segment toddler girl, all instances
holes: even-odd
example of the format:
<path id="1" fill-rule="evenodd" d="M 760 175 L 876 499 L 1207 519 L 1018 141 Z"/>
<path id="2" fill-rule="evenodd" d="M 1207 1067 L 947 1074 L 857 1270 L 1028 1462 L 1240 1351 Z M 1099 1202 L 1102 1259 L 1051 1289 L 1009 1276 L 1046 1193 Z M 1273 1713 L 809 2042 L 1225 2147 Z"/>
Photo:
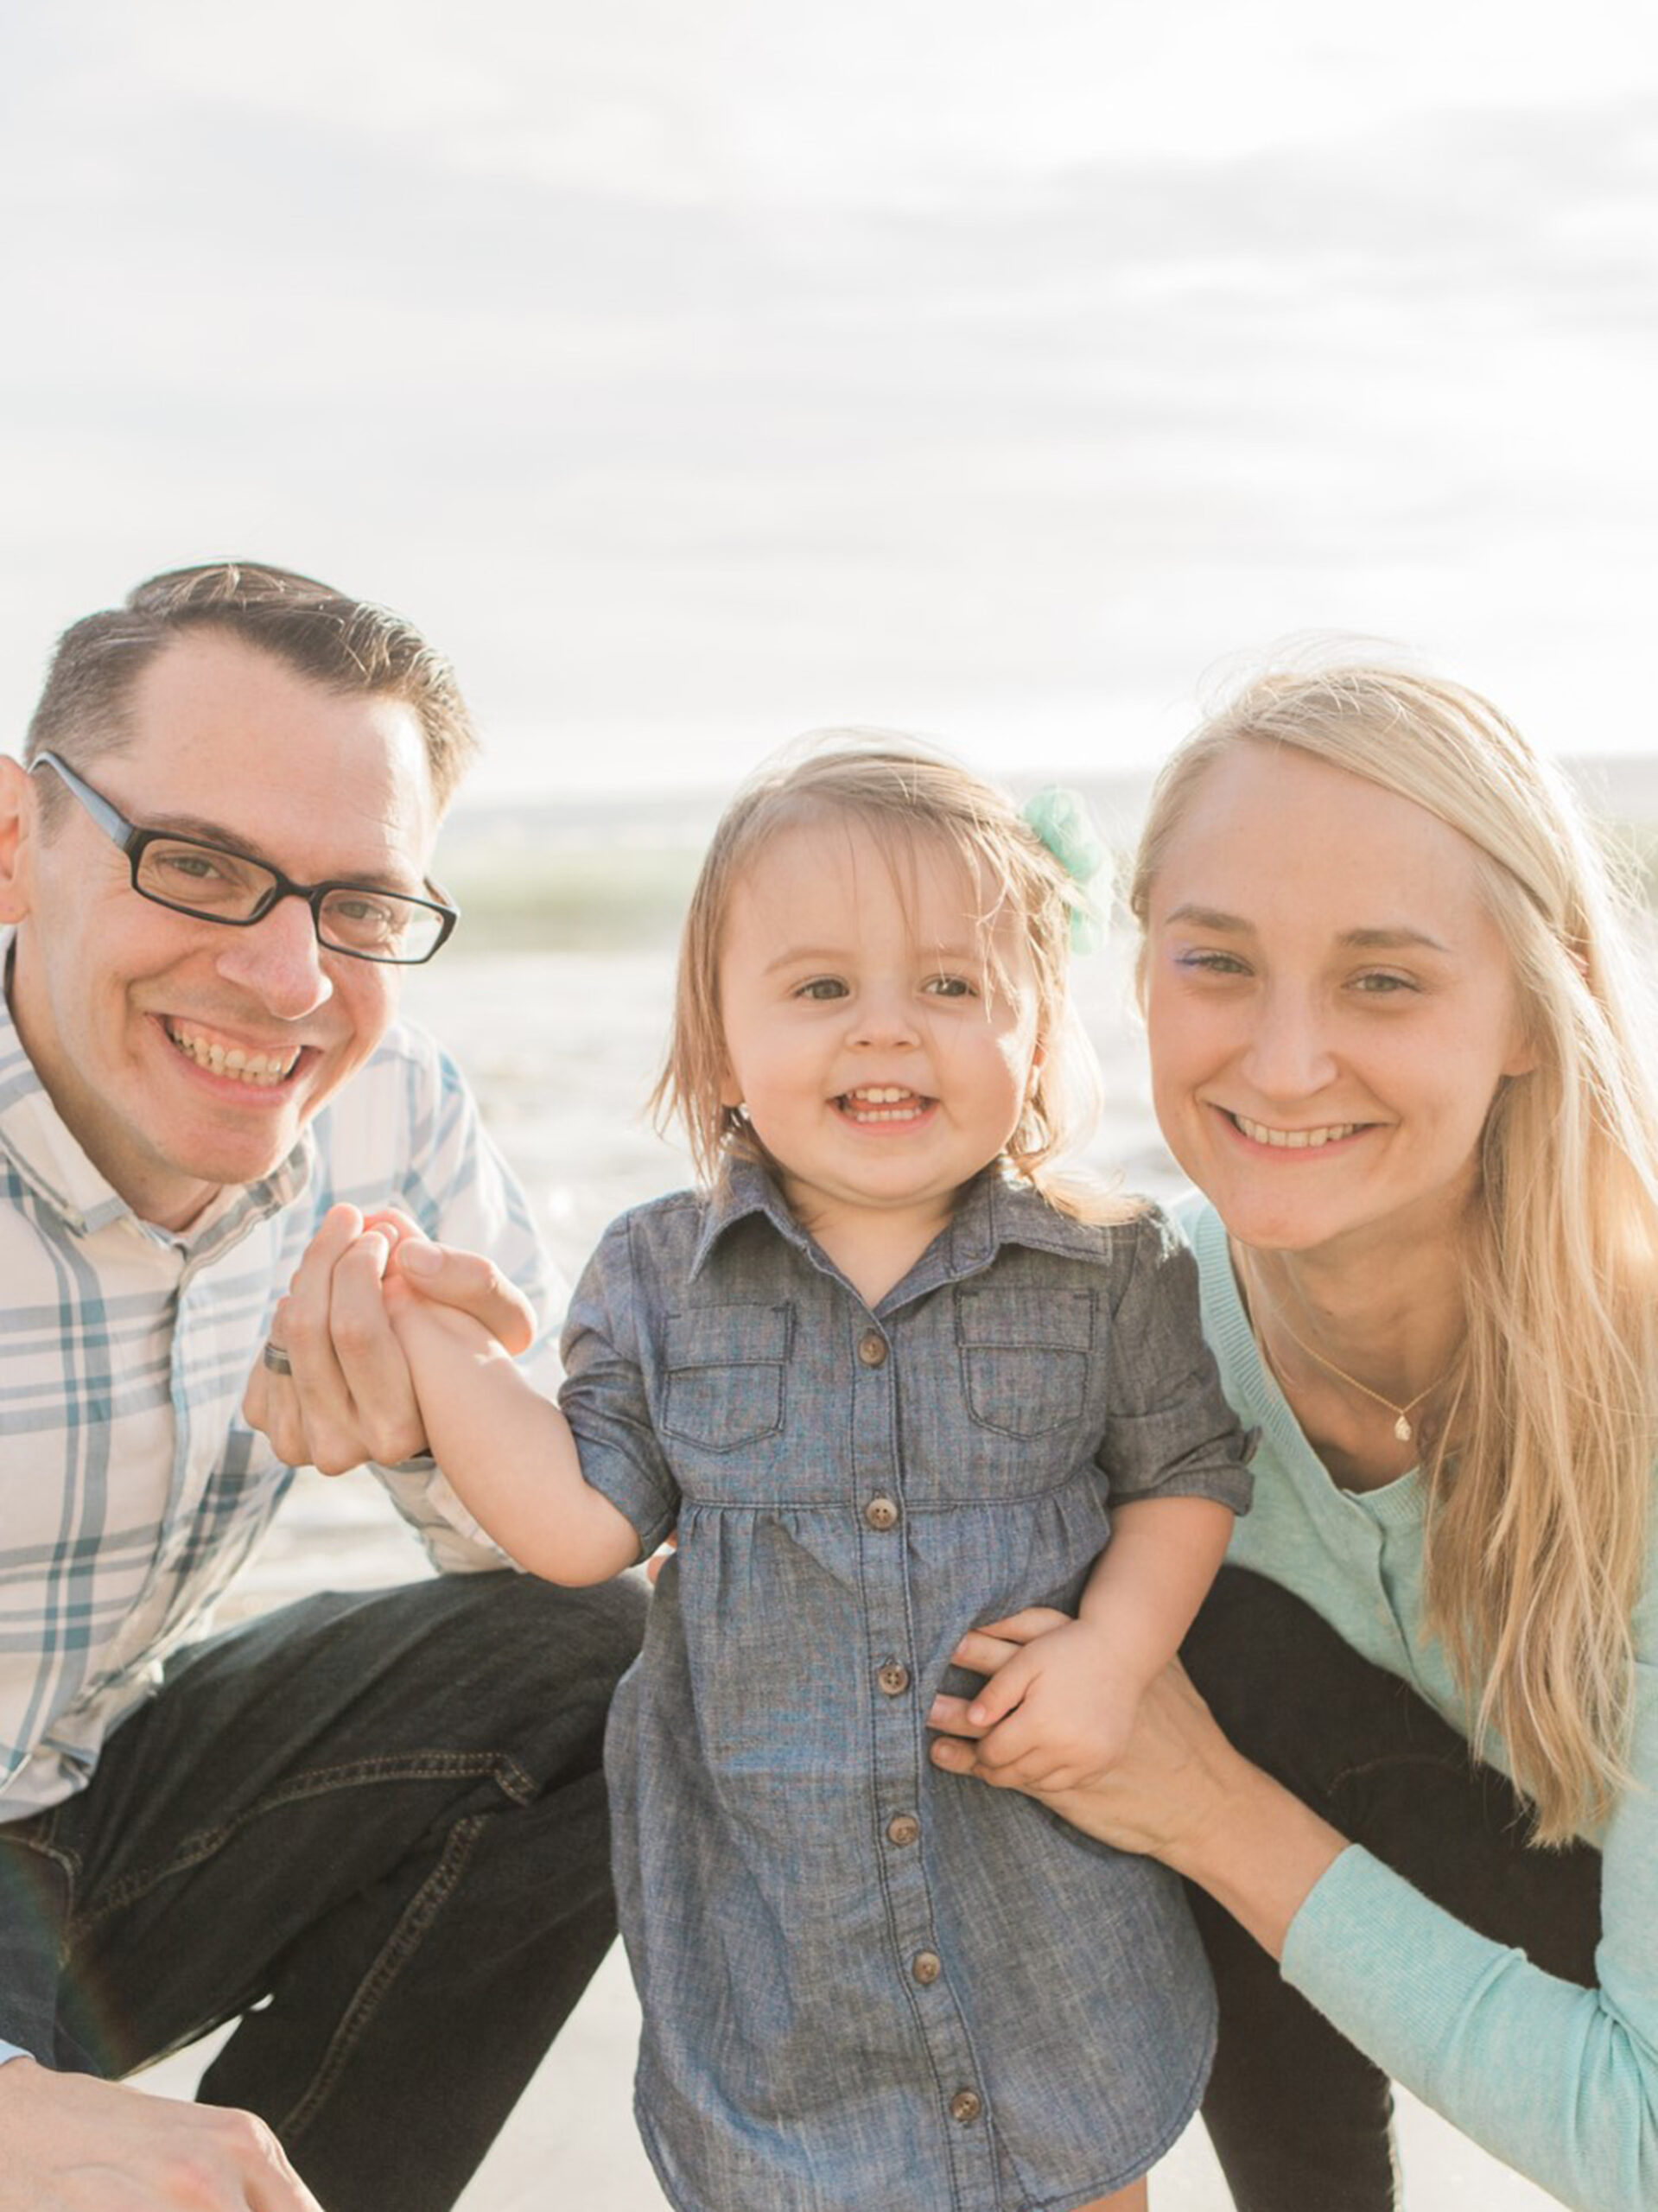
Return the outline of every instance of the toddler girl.
<path id="1" fill-rule="evenodd" d="M 1116 1756 L 1142 1688 L 1175 1650 L 1248 1497 L 1239 1436 L 1200 1339 L 1191 1262 L 1145 1206 L 1080 1203 L 1051 1179 L 1088 1061 L 1064 982 L 1076 885 L 1003 796 L 924 753 L 842 742 L 766 773 L 727 810 L 700 877 L 684 937 L 673 1044 L 658 1097 L 689 1128 L 704 1186 L 635 1209 L 608 1230 L 575 1294 L 560 1415 L 475 1325 L 386 1282 L 433 1451 L 465 1504 L 524 1567 L 566 1584 L 607 1578 L 679 1533 L 657 1586 L 643 1657 L 617 1694 L 608 1746 L 621 1920 L 644 2009 L 637 2109 L 663 2188 L 682 2212 L 1054 2212 L 1144 2202 L 1136 2181 L 1193 2112 L 1213 2042 L 1208 1976 L 1173 1877 L 1080 1838 L 1022 1796 L 953 1782 L 928 1764 L 925 1715 L 963 1632 L 1035 1603 L 1077 1616 L 1001 1670 L 986 1696 L 1022 1775 L 1081 1778 Z"/>

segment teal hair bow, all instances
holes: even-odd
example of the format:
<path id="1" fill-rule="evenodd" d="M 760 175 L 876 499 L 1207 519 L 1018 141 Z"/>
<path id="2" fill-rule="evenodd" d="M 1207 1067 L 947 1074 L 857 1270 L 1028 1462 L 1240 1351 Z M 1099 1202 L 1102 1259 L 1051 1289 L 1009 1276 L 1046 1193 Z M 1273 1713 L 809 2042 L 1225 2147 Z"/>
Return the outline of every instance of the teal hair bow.
<path id="1" fill-rule="evenodd" d="M 1071 950 L 1081 955 L 1097 950 L 1102 937 L 1098 912 L 1086 894 L 1087 887 L 1106 861 L 1106 849 L 1083 796 L 1070 786 L 1049 785 L 1036 792 L 1020 810 L 1024 820 L 1077 887 L 1078 894 L 1070 911 Z"/>

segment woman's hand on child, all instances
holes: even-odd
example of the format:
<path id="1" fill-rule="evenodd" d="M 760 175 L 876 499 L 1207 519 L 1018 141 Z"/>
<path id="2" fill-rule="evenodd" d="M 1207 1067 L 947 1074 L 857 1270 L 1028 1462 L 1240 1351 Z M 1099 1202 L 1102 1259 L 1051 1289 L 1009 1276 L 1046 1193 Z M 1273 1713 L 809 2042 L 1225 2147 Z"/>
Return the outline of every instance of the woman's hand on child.
<path id="1" fill-rule="evenodd" d="M 244 1399 L 244 1416 L 289 1465 L 314 1465 L 326 1474 L 341 1473 L 369 1461 L 393 1466 L 428 1451 L 425 1427 L 393 1317 L 400 1301 L 462 1317 L 511 1353 L 523 1350 L 533 1338 L 533 1316 L 524 1296 L 484 1257 L 429 1243 L 410 1217 L 391 1209 L 365 1217 L 356 1207 L 340 1204 L 327 1212 L 271 1320 L 270 1339 L 286 1356 L 290 1373 L 276 1373 L 263 1360 L 255 1366 Z M 391 1264 L 393 1251 L 404 1245 L 421 1252 L 413 1267 Z"/>
<path id="2" fill-rule="evenodd" d="M 966 1719 L 979 1735 L 978 1759 L 988 1777 L 1024 1789 L 1062 1790 L 1083 1787 L 1102 1777 L 1118 1760 L 1128 1740 L 1143 1685 L 1120 1664 L 1110 1638 L 1096 1623 L 1053 1613 L 1048 1624 L 1004 1659 L 966 1709 Z"/>
<path id="3" fill-rule="evenodd" d="M 1126 1745 L 1115 1764 L 1098 1781 L 1073 1787 L 1023 1784 L 1008 1767 L 988 1764 L 981 1757 L 987 1728 L 968 1719 L 977 1700 L 938 1696 L 928 1716 L 937 1734 L 930 1756 L 939 1769 L 1001 1787 L 1021 1787 L 1083 1832 L 1125 1851 L 1154 1856 L 1179 1869 L 1195 1866 L 1211 1848 L 1224 1853 L 1225 1828 L 1242 1780 L 1254 1772 L 1231 1747 L 1177 1661 L 1162 1669 L 1139 1699 Z M 956 1664 L 993 1679 L 1032 1643 L 1058 1628 L 1067 1618 L 1049 1609 L 1034 1608 L 969 1634 L 953 1654 Z"/>

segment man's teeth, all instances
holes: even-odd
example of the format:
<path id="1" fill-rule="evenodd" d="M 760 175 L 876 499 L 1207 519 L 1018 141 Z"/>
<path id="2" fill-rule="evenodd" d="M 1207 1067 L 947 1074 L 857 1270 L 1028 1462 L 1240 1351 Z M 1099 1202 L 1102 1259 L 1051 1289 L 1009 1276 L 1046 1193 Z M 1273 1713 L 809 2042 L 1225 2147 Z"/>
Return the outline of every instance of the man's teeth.
<path id="1" fill-rule="evenodd" d="M 1331 1125 L 1321 1128 L 1288 1130 L 1275 1128 L 1255 1122 L 1241 1114 L 1234 1113 L 1231 1117 L 1241 1132 L 1254 1141 L 1278 1148 L 1315 1148 L 1350 1135 L 1359 1128 L 1358 1124 Z"/>
<path id="2" fill-rule="evenodd" d="M 181 1053 L 215 1075 L 226 1077 L 257 1087 L 271 1087 L 286 1078 L 298 1061 L 298 1051 L 284 1057 L 235 1046 L 225 1047 L 204 1036 L 168 1027 L 168 1039 Z"/>
<path id="3" fill-rule="evenodd" d="M 863 1123 L 912 1121 L 924 1110 L 924 1101 L 916 1093 L 898 1086 L 865 1086 L 844 1095 L 844 1108 L 854 1120 Z"/>

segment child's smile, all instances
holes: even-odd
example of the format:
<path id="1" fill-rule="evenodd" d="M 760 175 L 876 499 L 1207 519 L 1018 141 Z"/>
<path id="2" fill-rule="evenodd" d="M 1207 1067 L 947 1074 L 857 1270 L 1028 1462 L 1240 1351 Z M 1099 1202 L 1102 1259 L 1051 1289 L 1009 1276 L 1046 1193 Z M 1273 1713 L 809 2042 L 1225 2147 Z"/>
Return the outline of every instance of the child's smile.
<path id="1" fill-rule="evenodd" d="M 854 1280 L 871 1239 L 889 1256 L 902 1247 L 916 1256 L 950 1217 L 957 1192 L 1001 1154 L 1019 1124 L 1038 1065 L 1033 976 L 1024 938 L 1011 924 L 988 931 L 981 922 L 986 888 L 943 842 L 923 836 L 884 841 L 856 819 L 835 817 L 783 832 L 765 848 L 734 892 L 721 945 L 718 987 L 727 1062 L 725 1103 L 742 1107 L 800 1219 Z"/>
<path id="2" fill-rule="evenodd" d="M 841 1110 L 861 1127 L 916 1127 L 938 1102 L 899 1086 L 861 1086 L 857 1090 L 842 1095 L 836 1102 Z"/>

